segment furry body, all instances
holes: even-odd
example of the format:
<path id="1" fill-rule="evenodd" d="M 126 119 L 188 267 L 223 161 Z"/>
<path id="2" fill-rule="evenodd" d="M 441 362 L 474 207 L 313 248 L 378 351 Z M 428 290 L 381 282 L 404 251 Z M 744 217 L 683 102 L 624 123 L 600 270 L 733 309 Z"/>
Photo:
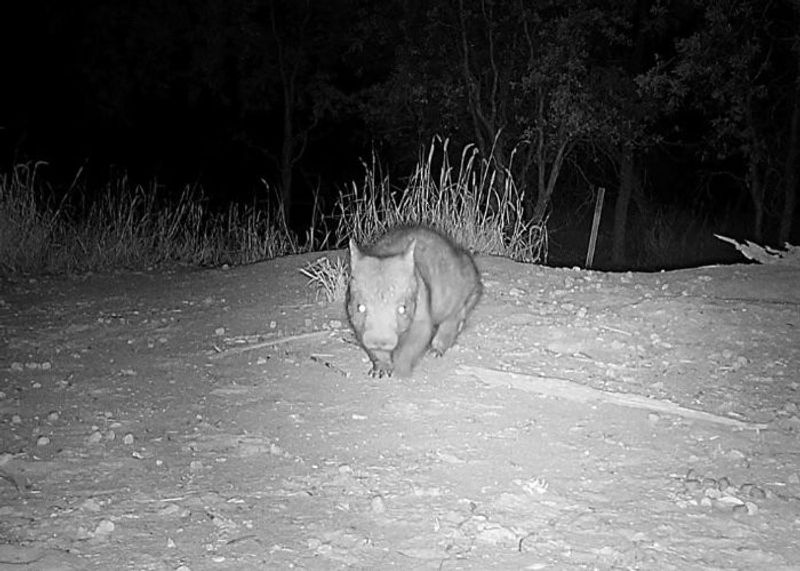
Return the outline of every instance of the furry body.
<path id="1" fill-rule="evenodd" d="M 371 247 L 363 250 L 351 239 L 350 244 L 351 277 L 347 294 L 347 314 L 356 336 L 373 363 L 371 374 L 380 377 L 395 373 L 407 377 L 416 363 L 430 347 L 435 355 L 441 356 L 449 349 L 462 329 L 467 316 L 479 299 L 482 289 L 479 274 L 471 256 L 440 233 L 419 225 L 391 229 Z"/>

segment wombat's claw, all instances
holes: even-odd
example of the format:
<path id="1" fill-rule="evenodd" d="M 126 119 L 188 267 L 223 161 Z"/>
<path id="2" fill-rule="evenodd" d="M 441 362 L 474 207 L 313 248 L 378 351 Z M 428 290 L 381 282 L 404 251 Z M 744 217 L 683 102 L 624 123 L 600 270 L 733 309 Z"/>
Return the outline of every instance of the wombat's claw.
<path id="1" fill-rule="evenodd" d="M 392 377 L 392 370 L 391 365 L 385 364 L 375 364 L 369 373 L 371 377 L 380 379 L 384 377 Z"/>
<path id="2" fill-rule="evenodd" d="M 439 340 L 434 339 L 431 344 L 430 351 L 433 356 L 438 358 L 443 356 L 446 352 L 446 348 L 442 347 L 441 343 L 437 342 Z"/>

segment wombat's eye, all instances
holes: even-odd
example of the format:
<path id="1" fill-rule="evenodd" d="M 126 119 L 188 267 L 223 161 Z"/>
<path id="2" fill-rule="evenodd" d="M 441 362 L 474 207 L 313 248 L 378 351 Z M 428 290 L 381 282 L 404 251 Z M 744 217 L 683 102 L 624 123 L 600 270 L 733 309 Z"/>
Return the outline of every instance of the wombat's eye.
<path id="1" fill-rule="evenodd" d="M 357 311 L 360 313 L 365 313 L 366 311 L 366 306 L 363 304 L 359 304 L 357 307 Z"/>
<path id="2" fill-rule="evenodd" d="M 398 306 L 397 310 L 399 314 L 403 315 L 405 314 L 407 310 L 405 305 L 402 305 Z"/>

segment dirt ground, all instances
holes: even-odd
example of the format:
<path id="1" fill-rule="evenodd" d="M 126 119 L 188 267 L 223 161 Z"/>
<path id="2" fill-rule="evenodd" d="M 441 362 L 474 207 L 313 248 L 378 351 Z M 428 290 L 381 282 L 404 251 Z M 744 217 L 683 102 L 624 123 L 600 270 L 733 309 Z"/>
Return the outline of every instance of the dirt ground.
<path id="1" fill-rule="evenodd" d="M 227 270 L 157 272 L 3 282 L 0 298 L 0 570 L 138 569 L 142 570 L 339 569 L 800 569 L 800 269 L 753 265 L 702 268 L 655 274 L 603 273 L 522 265 L 499 258 L 479 257 L 486 293 L 456 346 L 441 359 L 426 356 L 411 379 L 372 379 L 367 361 L 348 329 L 342 304 L 317 301 L 298 270 L 320 253 Z"/>

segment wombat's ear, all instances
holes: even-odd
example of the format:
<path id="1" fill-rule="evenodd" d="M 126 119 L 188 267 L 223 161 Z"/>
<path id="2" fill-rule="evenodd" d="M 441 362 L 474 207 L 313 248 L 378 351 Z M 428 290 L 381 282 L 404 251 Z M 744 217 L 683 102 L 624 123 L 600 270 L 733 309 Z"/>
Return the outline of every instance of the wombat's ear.
<path id="1" fill-rule="evenodd" d="M 352 237 L 349 242 L 350 256 L 350 262 L 351 268 L 359 261 L 362 256 L 362 254 L 358 246 Z"/>

